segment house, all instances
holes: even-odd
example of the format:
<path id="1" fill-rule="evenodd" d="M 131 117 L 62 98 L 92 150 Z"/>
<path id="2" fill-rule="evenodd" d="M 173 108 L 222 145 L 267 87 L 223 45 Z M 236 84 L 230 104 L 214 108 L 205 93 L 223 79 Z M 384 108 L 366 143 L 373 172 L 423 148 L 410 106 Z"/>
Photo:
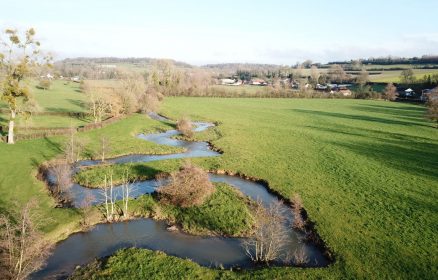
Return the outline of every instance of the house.
<path id="1" fill-rule="evenodd" d="M 326 90 L 328 87 L 329 86 L 318 84 L 316 84 L 315 89 L 318 90 Z"/>
<path id="2" fill-rule="evenodd" d="M 220 81 L 222 85 L 231 85 L 233 86 L 242 85 L 242 81 L 240 80 L 238 80 L 226 78 L 225 79 L 221 79 Z"/>
<path id="3" fill-rule="evenodd" d="M 39 76 L 41 77 L 39 78 L 51 80 L 55 77 L 51 74 L 49 73 L 46 75 Z"/>
<path id="4" fill-rule="evenodd" d="M 340 88 L 338 92 L 344 96 L 351 96 L 352 94 L 351 90 L 350 90 L 346 88 L 342 88 L 341 90 Z"/>
<path id="5" fill-rule="evenodd" d="M 426 89 L 422 90 L 422 93 L 420 99 L 423 101 L 427 101 L 430 95 L 434 93 L 438 93 L 438 87 L 437 87 L 433 89 Z"/>
<path id="6" fill-rule="evenodd" d="M 409 97 L 415 95 L 414 89 L 413 91 L 411 88 L 409 88 L 404 91 L 406 97 Z"/>
<path id="7" fill-rule="evenodd" d="M 265 86 L 267 85 L 267 82 L 265 80 L 261 79 L 253 79 L 250 81 L 250 85 Z"/>

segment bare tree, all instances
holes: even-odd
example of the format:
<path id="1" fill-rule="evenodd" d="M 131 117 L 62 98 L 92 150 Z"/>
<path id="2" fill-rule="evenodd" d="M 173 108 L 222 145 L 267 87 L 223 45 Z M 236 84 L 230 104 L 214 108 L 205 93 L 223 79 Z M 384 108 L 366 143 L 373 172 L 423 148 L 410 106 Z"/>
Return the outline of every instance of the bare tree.
<path id="1" fill-rule="evenodd" d="M 90 225 L 90 218 L 91 206 L 92 206 L 95 199 L 94 195 L 87 193 L 87 194 L 81 202 L 80 204 L 80 208 L 82 208 L 82 219 L 81 224 L 84 228 L 88 228 Z"/>
<path id="2" fill-rule="evenodd" d="M 299 194 L 295 193 L 292 198 L 292 212 L 294 219 L 293 223 L 293 227 L 300 230 L 304 230 L 305 226 L 305 222 L 304 221 L 301 213 L 303 208 L 303 205 L 302 200 Z"/>
<path id="3" fill-rule="evenodd" d="M 406 84 L 413 84 L 415 81 L 416 80 L 413 69 L 409 68 L 409 69 L 402 70 L 401 74 L 400 75 L 400 79 L 401 83 Z"/>
<path id="4" fill-rule="evenodd" d="M 341 83 L 347 79 L 347 75 L 342 66 L 337 64 L 333 64 L 330 68 L 328 72 L 330 79 L 332 82 L 336 82 Z"/>
<path id="5" fill-rule="evenodd" d="M 393 83 L 390 83 L 386 85 L 384 94 L 385 100 L 394 101 L 398 96 L 397 89 L 394 85 Z"/>
<path id="6" fill-rule="evenodd" d="M 107 221 L 107 222 L 111 222 L 115 220 L 116 216 L 115 209 L 115 200 L 113 190 L 113 176 L 111 172 L 107 178 L 107 175 L 104 175 L 104 185 L 102 189 L 102 192 L 104 196 L 105 200 L 104 207 L 105 205 L 105 217 Z"/>
<path id="7" fill-rule="evenodd" d="M 177 125 L 177 130 L 178 130 L 185 136 L 190 138 L 193 137 L 194 134 L 192 128 L 192 123 L 189 118 L 188 118 L 185 116 L 178 120 Z"/>
<path id="8" fill-rule="evenodd" d="M 362 68 L 361 72 L 359 74 L 356 78 L 356 82 L 361 86 L 362 86 L 366 85 L 369 79 L 369 75 L 368 71 L 364 68 Z"/>
<path id="9" fill-rule="evenodd" d="M 202 204 L 215 190 L 215 189 L 209 179 L 207 172 L 198 167 L 195 166 L 188 162 L 186 162 L 182 168 L 177 172 L 172 172 L 170 175 L 170 179 L 168 184 L 160 187 L 157 190 L 160 200 L 166 203 L 170 203 L 182 207 L 189 207 Z"/>
<path id="10" fill-rule="evenodd" d="M 78 137 L 77 136 L 77 131 L 75 127 L 71 126 L 70 127 L 70 131 L 69 136 L 64 146 L 64 152 L 65 158 L 67 161 L 67 163 L 72 164 L 78 161 L 81 157 L 81 155 L 86 145 L 86 141 L 85 140 Z"/>
<path id="11" fill-rule="evenodd" d="M 55 183 L 57 188 L 53 191 L 59 196 L 60 196 L 68 191 L 69 187 L 71 186 L 72 182 L 71 178 L 72 172 L 70 165 L 64 160 L 58 160 L 51 162 L 50 167 L 51 171 L 52 171 L 56 181 Z"/>
<path id="12" fill-rule="evenodd" d="M 438 88 L 437 88 L 428 96 L 427 107 L 428 111 L 427 112 L 427 117 L 431 120 L 436 122 L 438 129 Z"/>
<path id="13" fill-rule="evenodd" d="M 250 257 L 253 262 L 259 262 L 268 263 L 277 259 L 281 256 L 283 246 L 284 246 L 287 240 L 287 233 L 284 224 L 285 217 L 283 212 L 282 201 L 273 202 L 266 210 L 260 201 L 258 201 L 256 206 L 254 215 L 256 222 L 254 234 L 243 242 L 243 246 L 247 255 Z"/>
<path id="14" fill-rule="evenodd" d="M 320 76 L 320 73 L 317 67 L 315 66 L 311 66 L 311 80 L 312 84 L 317 84 L 319 80 Z"/>
<path id="15" fill-rule="evenodd" d="M 37 206 L 36 200 L 31 199 L 14 219 L 5 215 L 0 215 L 0 223 L 2 226 L 0 233 L 0 274 L 2 279 L 18 279 L 16 280 L 26 279 L 30 274 L 43 266 L 52 248 L 52 244 L 47 241 L 38 230 L 38 225 L 34 222 L 43 220 L 36 213 L 35 209 Z"/>
<path id="16" fill-rule="evenodd" d="M 293 257 L 294 264 L 297 266 L 303 266 L 309 262 L 309 259 L 304 249 L 305 248 L 301 246 L 301 247 L 295 250 Z"/>
<path id="17" fill-rule="evenodd" d="M 122 200 L 123 216 L 125 219 L 129 218 L 129 212 L 128 210 L 130 194 L 131 194 L 132 186 L 133 183 L 129 181 L 129 171 L 127 167 L 125 170 L 124 178 L 123 176 L 122 193 Z"/>
<path id="18" fill-rule="evenodd" d="M 102 136 L 100 140 L 100 145 L 101 143 L 100 149 L 100 153 L 101 161 L 104 162 L 107 154 L 111 151 L 111 148 L 110 141 L 107 137 L 103 136 Z"/>

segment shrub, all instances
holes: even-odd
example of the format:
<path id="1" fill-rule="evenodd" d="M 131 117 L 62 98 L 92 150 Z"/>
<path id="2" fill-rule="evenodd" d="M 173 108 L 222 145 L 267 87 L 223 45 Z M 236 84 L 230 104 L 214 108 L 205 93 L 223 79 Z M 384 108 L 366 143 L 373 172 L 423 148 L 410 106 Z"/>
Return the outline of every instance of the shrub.
<path id="1" fill-rule="evenodd" d="M 305 223 L 302 217 L 301 213 L 303 206 L 302 200 L 299 194 L 295 193 L 292 198 L 292 205 L 293 203 L 292 211 L 294 219 L 293 223 L 293 227 L 300 230 L 304 230 L 305 224 Z"/>
<path id="2" fill-rule="evenodd" d="M 169 183 L 157 189 L 157 191 L 160 201 L 182 207 L 200 206 L 215 190 L 215 188 L 209 180 L 208 174 L 204 170 L 189 163 L 187 163 L 177 172 L 171 172 Z"/>
<path id="3" fill-rule="evenodd" d="M 192 125 L 191 120 L 186 117 L 184 117 L 177 121 L 177 128 L 183 135 L 187 137 L 191 137 L 193 136 Z"/>

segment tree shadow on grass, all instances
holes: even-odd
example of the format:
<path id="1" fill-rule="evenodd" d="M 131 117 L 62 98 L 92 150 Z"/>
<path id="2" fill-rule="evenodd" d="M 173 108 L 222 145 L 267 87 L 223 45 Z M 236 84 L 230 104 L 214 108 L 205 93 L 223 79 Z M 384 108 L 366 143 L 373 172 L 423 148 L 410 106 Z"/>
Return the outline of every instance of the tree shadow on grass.
<path id="1" fill-rule="evenodd" d="M 345 136 L 355 136 L 354 141 L 347 141 L 350 139 L 345 139 L 341 141 L 332 140 L 340 138 L 335 135 L 332 137 L 327 137 L 327 142 L 351 151 L 357 154 L 372 158 L 381 162 L 389 167 L 396 168 L 401 171 L 422 176 L 429 176 L 438 179 L 438 141 L 431 139 L 417 136 L 413 136 L 397 133 L 373 130 L 340 125 L 325 125 L 324 127 L 310 126 L 304 126 L 307 128 Z"/>
<path id="2" fill-rule="evenodd" d="M 369 105 L 361 104 L 359 105 L 351 106 L 351 108 L 361 112 L 376 113 L 384 114 L 396 117 L 402 119 L 410 120 L 415 121 L 424 121 L 426 112 L 424 107 L 396 107 L 377 105 Z"/>
<path id="3" fill-rule="evenodd" d="M 85 110 L 87 109 L 86 102 L 85 102 L 81 100 L 71 99 L 67 99 L 68 102 L 72 104 Z"/>
<path id="4" fill-rule="evenodd" d="M 432 127 L 429 125 L 427 125 L 416 122 L 397 120 L 385 118 L 375 117 L 364 115 L 357 115 L 347 114 L 336 112 L 330 112 L 320 111 L 301 109 L 293 109 L 293 111 L 319 116 L 339 118 L 345 119 L 365 121 L 371 122 L 375 122 L 383 124 L 403 125 L 406 126 L 417 126 Z"/>

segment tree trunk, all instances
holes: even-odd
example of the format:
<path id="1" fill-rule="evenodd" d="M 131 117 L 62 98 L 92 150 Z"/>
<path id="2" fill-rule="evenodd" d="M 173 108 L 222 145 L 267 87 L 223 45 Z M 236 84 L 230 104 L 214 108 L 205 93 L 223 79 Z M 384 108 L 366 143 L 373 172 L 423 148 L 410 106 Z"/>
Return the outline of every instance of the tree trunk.
<path id="1" fill-rule="evenodd" d="M 16 114 L 15 110 L 11 110 L 11 117 L 9 123 L 7 142 L 9 144 L 14 144 L 14 123 L 16 115 Z"/>

